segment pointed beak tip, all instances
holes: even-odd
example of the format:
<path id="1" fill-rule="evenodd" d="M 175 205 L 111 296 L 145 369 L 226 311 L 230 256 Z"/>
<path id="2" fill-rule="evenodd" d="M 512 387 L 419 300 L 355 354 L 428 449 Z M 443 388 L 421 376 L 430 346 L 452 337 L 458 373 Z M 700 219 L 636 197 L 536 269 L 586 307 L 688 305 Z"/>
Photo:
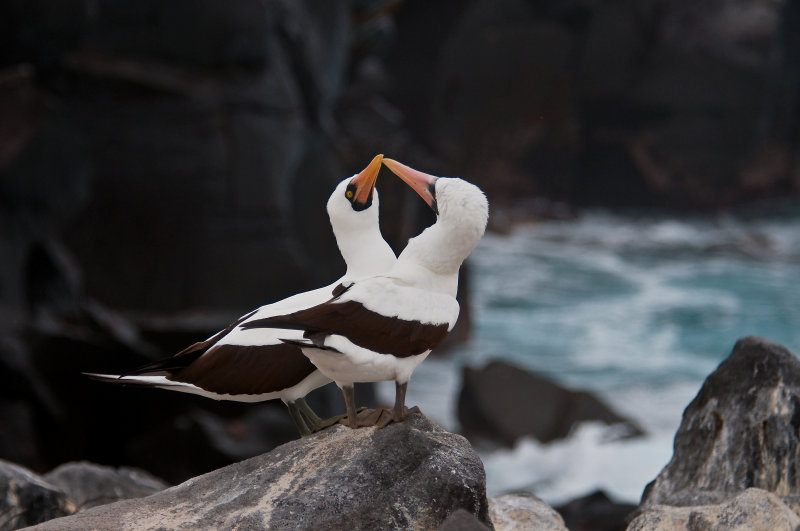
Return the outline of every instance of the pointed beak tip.
<path id="1" fill-rule="evenodd" d="M 438 214 L 435 197 L 432 188 L 438 177 L 418 171 L 392 159 L 384 158 L 383 161 L 386 166 L 402 180 L 407 184 Z"/>

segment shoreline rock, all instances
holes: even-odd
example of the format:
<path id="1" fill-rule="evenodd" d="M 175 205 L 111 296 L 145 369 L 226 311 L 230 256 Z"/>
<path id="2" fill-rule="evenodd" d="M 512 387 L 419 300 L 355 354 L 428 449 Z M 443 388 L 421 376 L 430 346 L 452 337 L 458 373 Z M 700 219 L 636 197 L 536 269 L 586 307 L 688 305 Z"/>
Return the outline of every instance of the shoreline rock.
<path id="1" fill-rule="evenodd" d="M 628 531 L 669 531 L 682 529 L 747 530 L 793 531 L 800 528 L 800 517 L 782 502 L 779 497 L 762 489 L 748 488 L 729 501 L 720 504 L 679 507 L 681 506 L 655 505 L 649 506 L 634 519 L 627 528 Z"/>
<path id="2" fill-rule="evenodd" d="M 589 392 L 566 389 L 540 376 L 505 362 L 493 361 L 481 369 L 463 368 L 462 385 L 458 400 L 458 418 L 464 434 L 472 442 L 487 442 L 512 447 L 519 438 L 529 435 L 544 443 L 567 437 L 575 424 L 583 421 L 598 420 L 619 430 L 615 432 L 617 438 L 636 437 L 644 433 L 636 423 L 619 415 Z"/>
<path id="3" fill-rule="evenodd" d="M 487 527 L 492 528 L 485 491 L 485 474 L 482 463 L 464 437 L 446 431 L 417 413 L 405 421 L 379 430 L 372 428 L 352 430 L 341 425 L 283 445 L 267 453 L 211 472 L 145 498 L 122 501 L 44 523 L 34 528 L 40 530 L 193 528 L 324 529 L 435 529 L 458 509 L 464 509 Z"/>
<path id="4" fill-rule="evenodd" d="M 737 342 L 730 356 L 706 379 L 699 392 L 686 409 L 674 440 L 674 453 L 670 462 L 646 488 L 642 497 L 642 505 L 663 504 L 677 506 L 719 504 L 751 487 L 766 490 L 795 504 L 800 492 L 800 361 L 784 347 L 760 337 L 746 337 Z"/>
<path id="5" fill-rule="evenodd" d="M 675 436 L 673 458 L 645 489 L 637 515 L 628 527 L 629 531 L 688 529 L 777 529 L 796 530 L 800 524 L 800 360 L 784 347 L 763 338 L 751 336 L 738 340 L 731 354 L 707 378 L 696 396 L 685 410 L 681 424 Z"/>

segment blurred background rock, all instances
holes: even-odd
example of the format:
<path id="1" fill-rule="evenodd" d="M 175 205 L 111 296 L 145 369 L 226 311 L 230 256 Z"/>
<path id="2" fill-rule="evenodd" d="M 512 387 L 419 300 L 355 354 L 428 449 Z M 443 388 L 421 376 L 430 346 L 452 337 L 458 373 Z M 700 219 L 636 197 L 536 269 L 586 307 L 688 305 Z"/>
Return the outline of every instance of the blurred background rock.
<path id="1" fill-rule="evenodd" d="M 43 471 L 72 459 L 144 467 L 172 483 L 259 452 L 295 436 L 282 405 L 246 406 L 157 391 L 119 388 L 86 382 L 81 370 L 119 370 L 174 353 L 258 305 L 333 281 L 343 270 L 323 206 L 334 184 L 382 153 L 432 173 L 462 176 L 479 184 L 490 196 L 495 230 L 516 219 L 560 215 L 585 206 L 708 211 L 759 199 L 800 194 L 798 156 L 800 69 L 800 0 L 750 0 L 390 1 L 188 0 L 124 2 L 105 0 L 7 0 L 0 5 L 0 457 Z M 379 182 L 384 233 L 396 250 L 434 218 L 398 180 L 386 175 Z M 336 391 L 315 393 L 316 406 L 327 414 L 340 410 Z M 466 338 L 470 316 L 466 311 L 452 342 Z"/>

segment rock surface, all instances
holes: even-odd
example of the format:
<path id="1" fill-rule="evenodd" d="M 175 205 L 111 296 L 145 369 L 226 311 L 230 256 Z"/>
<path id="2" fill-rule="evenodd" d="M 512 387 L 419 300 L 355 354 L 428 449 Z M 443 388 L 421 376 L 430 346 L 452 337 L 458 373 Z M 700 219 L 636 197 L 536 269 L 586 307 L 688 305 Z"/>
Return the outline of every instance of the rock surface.
<path id="1" fill-rule="evenodd" d="M 800 361 L 784 347 L 759 337 L 746 337 L 737 342 L 730 356 L 708 377 L 697 395 L 685 410 L 682 422 L 674 440 L 674 454 L 670 461 L 643 493 L 642 501 L 644 505 L 660 504 L 678 506 L 701 505 L 721 503 L 752 487 L 769 491 L 796 508 L 800 494 Z"/>
<path id="2" fill-rule="evenodd" d="M 381 429 L 369 428 L 354 430 L 340 426 L 285 444 L 266 454 L 209 473 L 148 497 L 115 503 L 38 525 L 36 530 L 126 529 L 230 529 L 237 528 L 272 529 L 435 529 L 458 509 L 464 509 L 491 527 L 485 493 L 485 473 L 480 459 L 463 437 L 448 432 L 416 413 L 403 422 Z"/>
<path id="3" fill-rule="evenodd" d="M 15 529 L 36 524 L 47 520 L 73 514 L 77 509 L 74 503 L 62 492 L 56 487 L 47 483 L 43 479 L 27 469 L 11 463 L 0 460 L 0 530 Z"/>
<path id="4" fill-rule="evenodd" d="M 558 512 L 533 494 L 526 493 L 508 494 L 495 497 L 489 500 L 489 514 L 496 531 L 530 530 L 545 531 L 567 531 L 564 520 Z"/>
<path id="5" fill-rule="evenodd" d="M 463 380 L 458 400 L 458 418 L 465 435 L 472 440 L 486 440 L 511 447 L 518 438 L 529 435 L 544 443 L 568 436 L 574 424 L 581 421 L 598 420 L 610 425 L 620 425 L 619 436 L 633 436 L 642 434 L 642 430 L 631 421 L 622 417 L 589 393 L 565 389 L 539 376 L 504 362 L 494 361 L 481 370 L 464 367 Z"/>
<path id="6" fill-rule="evenodd" d="M 657 505 L 648 507 L 629 524 L 628 531 L 667 531 L 688 530 L 729 531 L 794 531 L 800 528 L 800 518 L 775 495 L 757 488 L 750 488 L 745 490 L 730 501 L 721 504 L 689 507 L 680 507 Z"/>
<path id="7" fill-rule="evenodd" d="M 77 507 L 78 511 L 126 499 L 144 497 L 168 488 L 168 484 L 142 470 L 124 467 L 116 468 L 83 462 L 79 463 L 74 462 L 62 465 L 44 475 L 43 479 L 66 494 Z"/>

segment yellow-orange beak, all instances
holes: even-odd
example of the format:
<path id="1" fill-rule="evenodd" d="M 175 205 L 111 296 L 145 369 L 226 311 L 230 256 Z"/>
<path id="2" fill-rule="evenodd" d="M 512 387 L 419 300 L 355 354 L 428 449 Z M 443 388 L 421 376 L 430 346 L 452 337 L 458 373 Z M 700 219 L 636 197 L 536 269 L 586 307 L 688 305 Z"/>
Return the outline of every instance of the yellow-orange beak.
<path id="1" fill-rule="evenodd" d="M 383 162 L 390 170 L 407 184 L 438 214 L 438 211 L 435 194 L 435 183 L 438 177 L 421 172 L 396 161 L 391 159 L 384 159 Z"/>
<path id="2" fill-rule="evenodd" d="M 383 159 L 383 155 L 379 154 L 373 158 L 369 165 L 352 179 L 349 183 L 355 187 L 355 196 L 353 200 L 355 203 L 362 204 L 371 203 L 371 199 L 382 164 Z"/>

